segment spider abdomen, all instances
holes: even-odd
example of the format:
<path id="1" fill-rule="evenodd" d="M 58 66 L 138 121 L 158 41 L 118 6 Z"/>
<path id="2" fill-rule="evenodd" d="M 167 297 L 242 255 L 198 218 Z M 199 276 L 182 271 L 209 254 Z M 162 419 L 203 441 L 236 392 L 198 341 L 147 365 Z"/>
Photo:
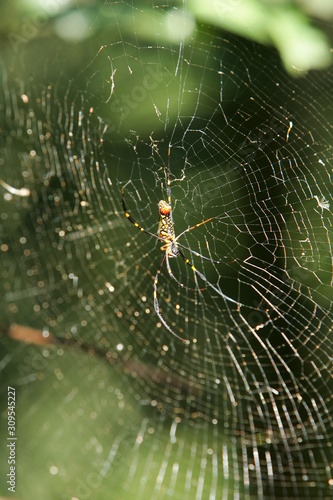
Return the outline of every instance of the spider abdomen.
<path id="1" fill-rule="evenodd" d="M 175 235 L 173 224 L 171 217 L 171 208 L 169 204 L 163 200 L 161 200 L 158 205 L 159 209 L 159 221 L 158 236 L 163 239 L 172 241 L 174 239 Z"/>
<path id="2" fill-rule="evenodd" d="M 174 243 L 175 235 L 171 214 L 171 206 L 166 201 L 162 200 L 158 203 L 159 211 L 159 221 L 158 236 L 166 243 L 161 248 L 161 250 L 169 252 L 168 253 L 169 258 L 179 256 L 179 252 L 176 241 Z"/>

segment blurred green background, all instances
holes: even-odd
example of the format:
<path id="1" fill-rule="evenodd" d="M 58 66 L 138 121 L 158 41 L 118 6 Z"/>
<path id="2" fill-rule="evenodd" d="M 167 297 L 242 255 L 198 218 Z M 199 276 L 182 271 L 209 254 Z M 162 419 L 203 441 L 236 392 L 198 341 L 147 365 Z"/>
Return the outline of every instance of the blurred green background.
<path id="1" fill-rule="evenodd" d="M 7 385 L 17 388 L 17 490 L 14 496 L 7 493 L 7 456 L 2 446 L 0 460 L 0 494 L 14 498 L 27 499 L 222 498 L 231 498 L 238 490 L 241 498 L 260 497 L 253 469 L 249 487 L 234 463 L 230 476 L 216 472 L 216 462 L 227 447 L 241 464 L 242 453 L 234 439 L 213 422 L 215 408 L 220 412 L 224 404 L 207 385 L 200 385 L 199 371 L 214 381 L 224 355 L 212 366 L 205 365 L 206 350 L 189 359 L 182 346 L 164 349 L 170 335 L 157 328 L 152 310 L 152 279 L 161 257 L 151 254 L 151 241 L 135 239 L 121 212 L 120 189 L 129 180 L 127 202 L 154 233 L 155 209 L 167 159 L 167 143 L 172 137 L 172 174 L 181 180 L 185 161 L 187 180 L 172 190 L 178 209 L 174 216 L 179 232 L 208 214 L 248 207 L 246 180 L 225 167 L 231 157 L 244 162 L 254 151 L 239 148 L 244 137 L 260 123 L 276 117 L 283 133 L 270 146 L 271 158 L 287 135 L 288 123 L 279 116 L 285 107 L 299 119 L 293 153 L 302 162 L 306 155 L 330 158 L 331 130 L 324 124 L 331 121 L 331 58 L 333 6 L 331 2 L 249 0 L 168 2 L 160 3 L 52 0 L 45 2 L 23 0 L 0 3 L 1 62 L 1 179 L 13 187 L 30 189 L 30 197 L 13 196 L 1 185 L 1 275 L 2 279 L 1 396 L 1 447 L 7 436 Z M 332 294 L 329 278 L 331 261 L 326 248 L 318 248 L 323 272 L 319 291 L 313 269 L 297 277 L 300 283 L 318 292 L 318 304 L 328 307 Z M 33 345 L 8 339 L 8 324 L 25 325 L 63 340 L 56 346 L 41 345 L 41 335 Z M 228 255 L 237 249 L 239 258 L 247 258 L 248 239 L 232 248 L 236 235 L 220 236 L 215 255 Z M 223 133 L 221 117 L 215 116 L 221 98 L 230 120 L 229 130 Z M 305 133 L 322 124 L 310 153 L 306 150 Z M 210 314 L 215 304 L 207 299 L 206 332 L 213 332 Z M 167 292 L 179 299 L 179 290 L 171 283 L 160 300 L 167 302 Z M 198 251 L 205 243 L 203 233 L 188 245 Z M 179 276 L 191 280 L 180 264 L 174 264 Z M 292 249 L 297 253 L 299 243 L 291 232 Z M 255 157 L 257 168 L 265 172 L 265 162 Z M 255 439 L 260 441 L 265 431 L 258 426 Z M 230 274 L 230 289 L 233 293 L 233 268 L 224 271 Z M 215 280 L 214 269 L 207 266 L 208 279 Z M 314 238 L 325 238 L 321 228 L 314 231 Z M 187 312 L 198 310 L 188 298 Z M 316 178 L 325 184 L 319 165 Z M 327 491 L 327 481 L 324 477 L 320 491 Z M 250 103 L 254 93 L 257 101 L 253 110 Z M 319 212 L 313 222 L 321 221 Z M 295 88 L 300 98 L 294 100 Z"/>

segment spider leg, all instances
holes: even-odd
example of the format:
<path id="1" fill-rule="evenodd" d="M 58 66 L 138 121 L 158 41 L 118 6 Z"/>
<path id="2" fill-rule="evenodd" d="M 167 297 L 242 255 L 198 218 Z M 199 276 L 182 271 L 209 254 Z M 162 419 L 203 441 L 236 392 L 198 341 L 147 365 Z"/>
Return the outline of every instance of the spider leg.
<path id="1" fill-rule="evenodd" d="M 175 238 L 175 242 L 183 235 L 188 232 L 192 230 L 197 228 L 198 227 L 211 221 L 215 218 L 213 217 L 210 218 L 205 220 L 190 227 L 189 227 L 182 232 Z"/>
<path id="2" fill-rule="evenodd" d="M 186 344 L 190 344 L 190 341 L 183 338 L 178 335 L 171 329 L 162 316 L 160 312 L 158 300 L 157 295 L 157 289 L 159 276 L 161 272 L 162 267 L 166 257 L 166 253 L 162 259 L 161 263 L 157 272 L 154 279 L 154 308 L 157 315 L 159 319 L 162 323 L 173 335 Z"/>
<path id="3" fill-rule="evenodd" d="M 122 204 L 126 218 L 137 228 L 142 232 L 148 234 L 156 239 L 161 240 L 159 241 L 164 241 L 164 240 L 155 234 L 145 229 L 141 226 L 139 224 L 130 214 L 128 211 L 125 201 L 124 194 L 124 189 L 123 187 L 121 191 L 122 197 Z"/>
<path id="4" fill-rule="evenodd" d="M 179 253 L 186 264 L 191 268 L 193 272 L 211 288 L 226 301 L 228 301 L 235 304 L 239 307 L 245 305 L 241 303 L 224 294 L 222 291 L 211 283 L 209 281 L 201 272 L 197 270 L 191 262 L 187 259 L 183 253 L 179 249 Z"/>
<path id="5" fill-rule="evenodd" d="M 237 259 L 229 260 L 215 260 L 208 257 L 206 257 L 200 253 L 195 251 L 188 247 L 177 241 L 177 246 L 182 248 L 185 250 L 186 250 L 191 253 L 197 257 L 199 257 L 204 260 L 207 260 L 213 264 L 231 264 L 232 262 L 236 262 Z"/>
<path id="6" fill-rule="evenodd" d="M 199 286 L 196 287 L 198 288 L 189 287 L 180 282 L 174 275 L 171 269 L 170 263 L 168 255 L 168 252 L 166 252 L 166 263 L 168 272 L 171 278 L 182 288 L 184 288 L 189 290 L 196 291 L 197 289 L 201 289 L 199 290 L 203 291 L 205 290 L 205 288 L 199 288 Z"/>
<path id="7" fill-rule="evenodd" d="M 170 176 L 170 151 L 171 147 L 169 143 L 168 152 L 168 156 L 167 173 L 167 190 L 168 202 L 171 207 L 171 193 Z"/>
<path id="8" fill-rule="evenodd" d="M 216 264 L 230 264 L 236 261 L 238 259 L 236 258 L 230 261 L 219 260 L 215 260 L 211 258 L 205 256 L 193 250 L 178 242 L 177 241 L 177 246 L 180 247 L 185 250 L 196 256 L 208 261 L 211 263 Z"/>
<path id="9" fill-rule="evenodd" d="M 203 259 L 215 264 L 223 264 L 221 263 L 228 264 L 233 262 L 238 259 L 236 259 L 227 262 L 220 260 L 215 260 L 204 256 L 194 251 L 182 244 L 177 242 L 178 239 L 183 235 L 188 232 L 197 228 L 198 227 L 211 221 L 215 218 L 213 217 L 210 218 L 205 220 L 190 227 L 189 227 L 182 232 L 175 238 L 175 243 L 176 241 L 178 246 L 179 246 L 193 254 Z"/>

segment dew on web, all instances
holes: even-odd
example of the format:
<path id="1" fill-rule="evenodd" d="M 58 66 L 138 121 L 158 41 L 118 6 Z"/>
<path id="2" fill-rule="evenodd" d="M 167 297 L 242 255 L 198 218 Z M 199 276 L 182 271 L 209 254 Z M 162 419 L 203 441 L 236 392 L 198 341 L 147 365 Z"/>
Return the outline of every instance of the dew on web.
<path id="1" fill-rule="evenodd" d="M 97 17 L 104 27 L 92 45 L 85 42 L 66 55 L 67 41 L 48 54 L 42 74 L 39 60 L 17 60 L 14 65 L 7 54 L 2 63 L 1 115 L 4 126 L 0 182 L 2 240 L 0 244 L 4 316 L 2 370 L 13 371 L 26 399 L 25 422 L 30 430 L 39 411 L 46 422 L 39 433 L 27 432 L 22 445 L 27 456 L 37 457 L 50 438 L 58 460 L 48 459 L 48 473 L 63 484 L 73 497 L 89 491 L 93 498 L 116 488 L 120 498 L 130 491 L 138 498 L 301 498 L 328 497 L 332 483 L 332 286 L 333 274 L 332 229 L 332 127 L 331 70 L 295 79 L 285 73 L 278 58 L 270 50 L 196 24 L 191 14 L 178 12 L 173 25 L 169 1 L 155 7 L 149 16 L 154 42 L 141 29 L 142 14 L 131 4 L 105 2 Z M 170 200 L 172 210 L 165 231 L 173 227 L 178 246 L 165 257 L 166 241 L 159 238 L 159 200 Z M 79 460 L 74 473 L 67 467 L 62 449 L 69 442 Z M 156 292 L 159 314 L 154 299 L 154 284 L 159 270 Z M 29 489 L 29 479 L 22 475 L 20 483 Z M 125 192 L 126 206 L 122 207 L 122 188 Z M 33 46 L 26 45 L 27 54 L 33 54 Z M 21 341 L 8 347 L 8 339 Z M 44 387 L 40 394 L 33 388 Z"/>

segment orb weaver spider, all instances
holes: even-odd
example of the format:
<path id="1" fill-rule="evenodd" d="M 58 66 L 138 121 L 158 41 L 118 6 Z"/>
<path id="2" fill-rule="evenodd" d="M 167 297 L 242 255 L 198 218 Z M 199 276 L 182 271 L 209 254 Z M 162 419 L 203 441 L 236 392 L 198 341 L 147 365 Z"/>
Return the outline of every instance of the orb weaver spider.
<path id="1" fill-rule="evenodd" d="M 121 191 L 122 199 L 122 206 L 126 217 L 137 229 L 162 242 L 161 250 L 165 253 L 154 278 L 154 309 L 160 321 L 173 335 L 186 344 L 190 344 L 190 341 L 181 337 L 175 333 L 162 316 L 159 308 L 157 288 L 158 286 L 158 281 L 164 262 L 166 262 L 167 269 L 170 276 L 181 288 L 189 288 L 177 280 L 171 270 L 169 259 L 180 256 L 183 260 L 191 269 L 196 277 L 197 276 L 216 292 L 224 299 L 235 304 L 239 307 L 241 303 L 224 294 L 221 290 L 208 281 L 206 277 L 199 271 L 195 267 L 184 254 L 181 248 L 186 250 L 193 254 L 213 263 L 220 263 L 223 261 L 217 261 L 203 256 L 178 242 L 179 238 L 186 233 L 212 221 L 215 217 L 211 217 L 205 220 L 187 228 L 177 236 L 175 234 L 172 214 L 171 197 L 170 172 L 170 144 L 168 150 L 167 183 L 167 193 L 168 201 L 160 200 L 158 204 L 159 214 L 159 224 L 157 234 L 152 233 L 144 228 L 130 215 L 125 202 L 124 193 L 124 186 Z M 198 289 L 201 290 L 198 286 L 197 280 L 195 280 Z"/>

